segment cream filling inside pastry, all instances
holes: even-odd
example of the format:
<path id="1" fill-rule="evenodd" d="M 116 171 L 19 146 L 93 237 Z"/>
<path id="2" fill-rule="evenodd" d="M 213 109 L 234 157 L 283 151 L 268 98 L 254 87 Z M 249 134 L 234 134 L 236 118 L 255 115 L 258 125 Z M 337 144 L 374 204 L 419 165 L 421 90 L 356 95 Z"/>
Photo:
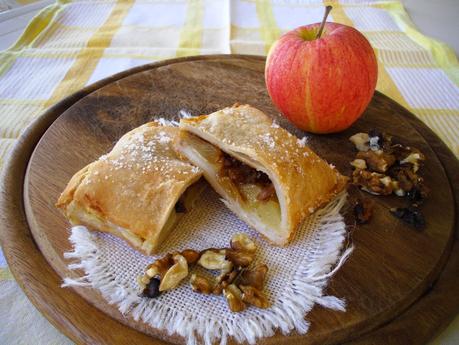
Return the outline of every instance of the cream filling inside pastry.
<path id="1" fill-rule="evenodd" d="M 240 216 L 246 222 L 255 228 L 268 238 L 273 238 L 273 231 L 279 239 L 285 238 L 282 223 L 282 215 L 283 199 L 278 197 L 278 187 L 275 179 L 265 170 L 258 170 L 252 167 L 259 165 L 250 158 L 241 153 L 233 152 L 229 154 L 193 134 L 184 131 L 180 133 L 180 138 L 177 142 L 180 152 L 186 156 L 191 162 L 202 169 L 207 180 L 218 193 L 223 196 L 222 200 L 228 208 Z"/>

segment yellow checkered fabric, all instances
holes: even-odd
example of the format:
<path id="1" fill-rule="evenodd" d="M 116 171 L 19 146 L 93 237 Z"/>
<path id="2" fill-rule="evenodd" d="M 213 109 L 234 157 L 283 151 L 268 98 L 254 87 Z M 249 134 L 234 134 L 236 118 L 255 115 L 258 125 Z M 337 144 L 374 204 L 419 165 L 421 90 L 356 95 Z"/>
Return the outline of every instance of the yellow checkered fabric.
<path id="1" fill-rule="evenodd" d="M 150 0 L 105 1 L 101 0 L 61 0 L 43 10 L 32 20 L 19 40 L 7 50 L 0 53 L 0 168 L 15 141 L 27 125 L 51 105 L 88 84 L 120 71 L 149 62 L 180 56 L 221 53 L 254 54 L 265 55 L 271 45 L 282 33 L 301 25 L 321 21 L 325 5 L 330 4 L 334 7 L 329 20 L 354 26 L 368 38 L 377 53 L 380 77 L 376 88 L 409 109 L 436 132 L 457 156 L 459 155 L 459 67 L 455 54 L 449 47 L 418 32 L 399 1 L 357 0 L 326 1 L 310 0 L 285 1 L 277 0 L 176 0 L 172 1 Z M 0 281 L 12 279 L 0 252 Z"/>
<path id="2" fill-rule="evenodd" d="M 25 126 L 52 104 L 82 87 L 119 71 L 153 61 L 180 56 L 217 53 L 266 54 L 271 44 L 284 32 L 297 26 L 322 20 L 324 4 L 334 5 L 330 20 L 354 26 L 365 34 L 376 50 L 380 66 L 378 89 L 408 108 L 440 135 L 455 154 L 459 154 L 459 105 L 459 71 L 455 54 L 446 45 L 423 36 L 414 28 L 399 1 L 302 1 L 192 0 L 161 1 L 157 0 L 129 1 L 100 1 L 59 1 L 37 15 L 14 46 L 0 54 L 0 165 Z"/>

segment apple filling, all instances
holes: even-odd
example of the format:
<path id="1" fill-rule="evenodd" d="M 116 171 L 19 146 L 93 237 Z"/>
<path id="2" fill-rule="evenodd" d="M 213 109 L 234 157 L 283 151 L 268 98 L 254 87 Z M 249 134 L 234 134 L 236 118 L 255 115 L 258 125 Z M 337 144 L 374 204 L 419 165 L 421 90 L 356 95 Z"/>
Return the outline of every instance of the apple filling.
<path id="1" fill-rule="evenodd" d="M 259 171 L 238 160 L 224 152 L 221 152 L 221 158 L 222 164 L 219 173 L 221 177 L 225 176 L 229 178 L 236 187 L 243 200 L 247 201 L 256 194 L 256 200 L 262 202 L 266 202 L 271 199 L 277 201 L 277 197 L 274 186 L 268 175 L 261 171 Z"/>
<path id="2" fill-rule="evenodd" d="M 259 165 L 243 153 L 235 152 L 227 153 L 205 140 L 191 133 L 182 131 L 178 145 L 180 151 L 193 163 L 203 169 L 206 179 L 218 193 L 224 197 L 224 203 L 245 221 L 258 229 L 268 237 L 272 231 L 281 234 L 282 211 L 275 186 L 267 173 L 254 168 L 248 164 Z"/>

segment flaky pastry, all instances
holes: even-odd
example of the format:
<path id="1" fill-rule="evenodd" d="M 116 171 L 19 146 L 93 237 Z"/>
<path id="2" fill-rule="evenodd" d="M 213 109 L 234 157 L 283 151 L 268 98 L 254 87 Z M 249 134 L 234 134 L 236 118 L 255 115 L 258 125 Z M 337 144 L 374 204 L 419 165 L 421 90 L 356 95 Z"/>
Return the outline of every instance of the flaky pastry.
<path id="1" fill-rule="evenodd" d="M 271 118 L 262 112 L 248 105 L 237 105 L 210 114 L 181 120 L 179 126 L 181 130 L 175 141 L 175 147 L 177 151 L 203 170 L 204 176 L 214 189 L 223 197 L 223 201 L 230 210 L 276 245 L 285 246 L 293 237 L 300 224 L 313 212 L 330 201 L 334 196 L 345 188 L 347 179 L 305 145 L 304 140 L 300 140 L 273 122 Z"/>
<path id="2" fill-rule="evenodd" d="M 202 174 L 200 169 L 179 158 L 172 147 L 172 140 L 179 130 L 175 127 L 163 126 L 156 122 L 150 122 L 127 133 L 119 140 L 110 152 L 82 169 L 73 176 L 56 204 L 73 225 L 84 225 L 93 230 L 108 232 L 126 240 L 135 248 L 147 254 L 154 252 L 172 229 L 182 214 L 188 210 L 203 186 L 203 182 L 199 180 Z"/>

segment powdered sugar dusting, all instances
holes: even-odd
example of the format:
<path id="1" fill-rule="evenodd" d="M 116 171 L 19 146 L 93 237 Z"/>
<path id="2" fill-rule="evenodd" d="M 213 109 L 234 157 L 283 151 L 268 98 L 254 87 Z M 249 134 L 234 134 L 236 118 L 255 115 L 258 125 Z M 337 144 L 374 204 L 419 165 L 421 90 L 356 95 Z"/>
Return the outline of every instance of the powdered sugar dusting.
<path id="1" fill-rule="evenodd" d="M 275 143 L 273 138 L 267 133 L 265 135 L 264 133 L 261 137 L 264 143 L 265 142 L 272 150 L 275 146 Z"/>
<path id="2" fill-rule="evenodd" d="M 192 117 L 192 116 L 191 112 L 185 109 L 180 109 L 175 118 L 170 119 L 160 118 L 155 119 L 155 121 L 159 123 L 162 126 L 172 126 L 177 127 L 179 124 L 180 119 L 186 119 Z"/>
<path id="3" fill-rule="evenodd" d="M 279 128 L 280 127 L 275 120 L 274 120 L 271 125 L 271 128 Z"/>
<path id="4" fill-rule="evenodd" d="M 305 147 L 308 140 L 308 138 L 309 137 L 305 136 L 301 139 L 297 139 L 297 142 L 300 147 Z"/>
<path id="5" fill-rule="evenodd" d="M 164 144 L 162 145 L 170 143 L 172 140 L 172 138 L 163 131 L 159 133 L 158 137 L 159 143 Z"/>
<path id="6" fill-rule="evenodd" d="M 162 118 L 157 118 L 156 121 L 162 126 L 174 126 L 174 127 L 178 126 L 178 122 L 174 120 L 169 120 Z"/>
<path id="7" fill-rule="evenodd" d="M 189 110 L 181 109 L 178 114 L 181 119 L 185 119 L 193 117 L 192 116 L 191 112 L 187 111 Z"/>

